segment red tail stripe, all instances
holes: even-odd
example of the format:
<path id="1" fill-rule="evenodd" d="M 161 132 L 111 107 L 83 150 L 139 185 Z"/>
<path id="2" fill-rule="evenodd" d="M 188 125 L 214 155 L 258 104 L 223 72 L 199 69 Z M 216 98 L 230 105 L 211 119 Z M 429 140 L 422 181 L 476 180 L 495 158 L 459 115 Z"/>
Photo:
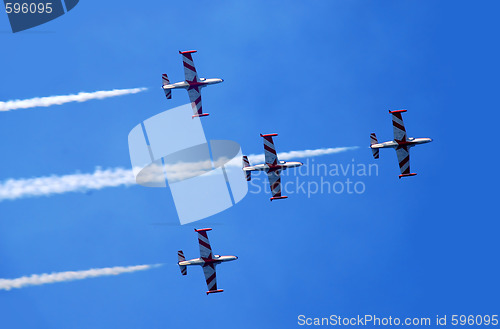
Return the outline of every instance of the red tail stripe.
<path id="1" fill-rule="evenodd" d="M 208 285 L 210 283 L 215 279 L 216 276 L 216 273 L 214 272 L 209 278 L 208 277 L 206 281 Z"/>
<path id="2" fill-rule="evenodd" d="M 405 131 L 405 127 L 398 123 L 399 122 L 393 121 L 393 126 L 403 131 Z"/>
<path id="3" fill-rule="evenodd" d="M 191 65 L 184 61 L 183 64 L 184 62 L 184 67 L 185 67 L 192 71 L 196 73 L 196 71 L 195 67 L 191 66 Z"/>
<path id="4" fill-rule="evenodd" d="M 264 144 L 264 149 L 267 151 L 272 153 L 276 155 L 276 150 L 272 148 L 267 145 Z"/>
<path id="5" fill-rule="evenodd" d="M 392 115 L 399 119 L 400 120 L 402 120 L 402 116 L 401 113 L 393 113 Z"/>
<path id="6" fill-rule="evenodd" d="M 199 244 L 208 249 L 211 250 L 211 246 L 205 242 L 200 239 L 199 240 Z"/>
<path id="7" fill-rule="evenodd" d="M 402 167 L 409 161 L 409 157 L 404 158 L 399 164 L 401 168 Z"/>

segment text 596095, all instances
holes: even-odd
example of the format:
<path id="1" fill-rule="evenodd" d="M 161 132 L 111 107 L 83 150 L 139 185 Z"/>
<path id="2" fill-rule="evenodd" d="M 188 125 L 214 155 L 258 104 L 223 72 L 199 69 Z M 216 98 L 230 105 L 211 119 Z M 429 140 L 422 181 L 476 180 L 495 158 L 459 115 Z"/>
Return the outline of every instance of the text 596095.
<path id="1" fill-rule="evenodd" d="M 12 3 L 8 2 L 5 5 L 7 15 L 13 13 L 18 14 L 20 13 L 25 14 L 42 14 L 44 13 L 49 14 L 53 11 L 52 7 L 52 3 L 24 3 L 16 2 Z"/>

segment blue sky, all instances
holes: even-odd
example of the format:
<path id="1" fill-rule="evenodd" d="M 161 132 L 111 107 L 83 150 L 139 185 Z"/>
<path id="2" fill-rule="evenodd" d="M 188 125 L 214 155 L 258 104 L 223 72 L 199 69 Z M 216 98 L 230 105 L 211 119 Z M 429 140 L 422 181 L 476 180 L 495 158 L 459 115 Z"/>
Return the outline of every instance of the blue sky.
<path id="1" fill-rule="evenodd" d="M 174 328 L 179 327 L 258 328 L 297 327 L 297 316 L 361 315 L 427 317 L 449 314 L 495 314 L 498 310 L 499 277 L 496 196 L 497 125 L 498 59 L 496 2 L 406 1 L 364 2 L 358 1 L 277 2 L 181 2 L 83 1 L 69 13 L 40 27 L 12 35 L 6 14 L 0 14 L 1 101 L 118 88 L 149 87 L 148 91 L 135 95 L 0 113 L 0 180 L 92 172 L 96 168 L 130 167 L 126 135 L 136 124 L 158 113 L 187 102 L 186 92 L 176 90 L 168 103 L 159 87 L 161 73 L 168 73 L 172 82 L 184 79 L 178 50 L 197 49 L 194 59 L 200 76 L 224 78 L 224 83 L 203 90 L 204 110 L 212 115 L 202 120 L 207 138 L 239 141 L 246 154 L 262 153 L 261 133 L 277 132 L 276 145 L 279 151 L 360 145 L 358 150 L 315 158 L 318 164 L 376 163 L 367 147 L 371 131 L 381 140 L 393 139 L 388 109 L 407 108 L 404 118 L 409 136 L 434 138 L 434 142 L 411 150 L 411 168 L 418 176 L 399 180 L 395 151 L 381 150 L 378 176 L 357 178 L 367 186 L 364 194 L 290 195 L 290 199 L 270 203 L 267 194 L 249 194 L 242 202 L 222 213 L 192 225 L 179 226 L 170 191 L 135 186 L 0 202 L 0 278 L 16 278 L 24 275 L 124 265 L 166 263 L 162 267 L 136 273 L 3 291 L 0 295 L 0 328 Z M 207 297 L 201 268 L 189 268 L 187 277 L 180 276 L 175 252 L 182 248 L 188 258 L 199 257 L 194 227 L 213 227 L 210 238 L 215 253 L 239 255 L 239 260 L 218 267 L 218 284 L 225 292 Z"/>

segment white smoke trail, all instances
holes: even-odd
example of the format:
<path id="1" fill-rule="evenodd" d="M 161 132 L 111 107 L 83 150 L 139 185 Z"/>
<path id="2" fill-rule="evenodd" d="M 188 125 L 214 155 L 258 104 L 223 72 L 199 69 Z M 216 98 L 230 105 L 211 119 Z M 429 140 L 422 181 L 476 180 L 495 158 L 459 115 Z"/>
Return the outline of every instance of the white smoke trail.
<path id="1" fill-rule="evenodd" d="M 0 201 L 7 200 L 13 200 L 21 198 L 41 196 L 47 196 L 72 192 L 93 190 L 97 190 L 109 187 L 128 186 L 136 184 L 136 179 L 132 170 L 120 168 L 108 169 L 104 170 L 97 168 L 95 172 L 86 174 L 75 174 L 60 176 L 51 176 L 23 179 L 10 179 L 0 182 Z M 326 148 L 311 150 L 295 151 L 278 153 L 278 158 L 282 160 L 298 159 L 308 157 L 312 157 L 343 152 L 356 149 L 359 147 L 338 147 L 336 148 Z M 193 166 L 187 166 L 188 171 L 182 166 L 179 165 L 168 168 L 170 181 L 176 177 L 180 180 L 198 175 Z M 148 173 L 151 177 L 142 179 L 149 181 L 157 180 L 160 182 L 165 182 L 163 168 L 157 168 L 151 167 Z M 249 159 L 252 164 L 260 163 L 264 161 L 264 154 L 259 155 L 250 155 Z M 200 171 L 201 174 L 206 171 Z"/>
<path id="2" fill-rule="evenodd" d="M 48 107 L 54 105 L 60 105 L 71 102 L 83 102 L 94 99 L 101 99 L 130 94 L 135 94 L 147 90 L 147 88 L 133 88 L 131 89 L 117 89 L 106 91 L 97 91 L 89 93 L 87 92 L 81 92 L 77 94 L 64 95 L 44 97 L 39 97 L 22 100 L 12 100 L 4 102 L 0 101 L 0 111 L 7 111 L 37 107 Z"/>
<path id="3" fill-rule="evenodd" d="M 121 266 L 105 268 L 101 268 L 79 271 L 71 271 L 54 273 L 36 274 L 29 276 L 25 276 L 14 279 L 0 279 L 0 290 L 10 290 L 14 288 L 22 288 L 28 286 L 42 285 L 60 282 L 79 280 L 104 276 L 115 276 L 124 273 L 130 273 L 138 271 L 142 271 L 161 266 L 161 264 L 156 264 L 152 265 L 140 265 L 124 267 Z"/>
<path id="4" fill-rule="evenodd" d="M 307 150 L 284 152 L 278 153 L 278 160 L 290 160 L 302 158 L 306 158 L 319 156 L 324 155 L 339 153 L 351 150 L 354 150 L 360 148 L 357 146 L 350 147 L 323 148 L 311 150 Z M 248 158 L 251 164 L 254 163 L 260 163 L 264 162 L 265 158 L 264 154 L 260 154 L 258 155 L 249 155 Z"/>
<path id="5" fill-rule="evenodd" d="M 135 179 L 131 170 L 118 168 L 102 170 L 98 167 L 94 173 L 84 174 L 76 174 L 60 176 L 52 176 L 24 179 L 9 179 L 0 183 L 0 201 L 5 200 L 11 200 L 25 197 L 44 196 L 79 191 L 96 190 L 108 187 L 115 187 L 123 185 L 130 185 L 135 184 Z"/>

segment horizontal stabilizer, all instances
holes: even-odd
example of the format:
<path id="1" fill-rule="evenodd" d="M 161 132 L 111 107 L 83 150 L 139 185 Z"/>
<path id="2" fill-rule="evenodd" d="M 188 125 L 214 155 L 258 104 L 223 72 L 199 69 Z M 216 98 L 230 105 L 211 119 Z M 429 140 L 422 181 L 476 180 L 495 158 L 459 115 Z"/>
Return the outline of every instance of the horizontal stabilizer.
<path id="1" fill-rule="evenodd" d="M 370 145 L 378 144 L 378 141 L 375 133 L 371 133 L 370 136 Z M 373 149 L 372 147 L 372 153 L 374 158 L 377 159 L 379 158 L 379 149 Z"/>
<path id="2" fill-rule="evenodd" d="M 243 168 L 251 166 L 250 165 L 250 164 L 247 156 L 243 156 L 242 158 L 243 164 Z"/>
<path id="3" fill-rule="evenodd" d="M 179 250 L 178 253 L 178 262 L 185 261 L 185 258 L 182 250 Z M 187 266 L 183 265 L 179 265 L 180 270 L 182 275 L 187 275 Z"/>
<path id="4" fill-rule="evenodd" d="M 169 85 L 170 83 L 169 79 L 167 75 L 168 74 L 162 74 L 162 86 Z M 171 89 L 164 89 L 165 95 L 167 99 L 171 99 L 172 98 L 171 93 Z"/>
<path id="5" fill-rule="evenodd" d="M 261 137 L 269 137 L 278 136 L 278 134 L 276 133 L 272 133 L 270 134 L 260 134 Z"/>
<path id="6" fill-rule="evenodd" d="M 415 173 L 410 173 L 408 174 L 403 174 L 399 175 L 399 179 L 401 179 L 403 177 L 408 177 L 418 175 Z"/>
<path id="7" fill-rule="evenodd" d="M 225 291 L 222 289 L 218 289 L 216 290 L 210 290 L 205 293 L 208 295 L 212 293 L 217 293 Z"/>
<path id="8" fill-rule="evenodd" d="M 242 160 L 243 164 L 243 168 L 249 167 L 250 165 L 249 161 L 247 156 L 243 156 Z M 247 181 L 251 181 L 251 171 L 245 171 L 246 175 L 246 179 Z"/>
<path id="9" fill-rule="evenodd" d="M 162 86 L 164 86 L 170 84 L 169 78 L 168 78 L 167 74 L 162 74 Z"/>

